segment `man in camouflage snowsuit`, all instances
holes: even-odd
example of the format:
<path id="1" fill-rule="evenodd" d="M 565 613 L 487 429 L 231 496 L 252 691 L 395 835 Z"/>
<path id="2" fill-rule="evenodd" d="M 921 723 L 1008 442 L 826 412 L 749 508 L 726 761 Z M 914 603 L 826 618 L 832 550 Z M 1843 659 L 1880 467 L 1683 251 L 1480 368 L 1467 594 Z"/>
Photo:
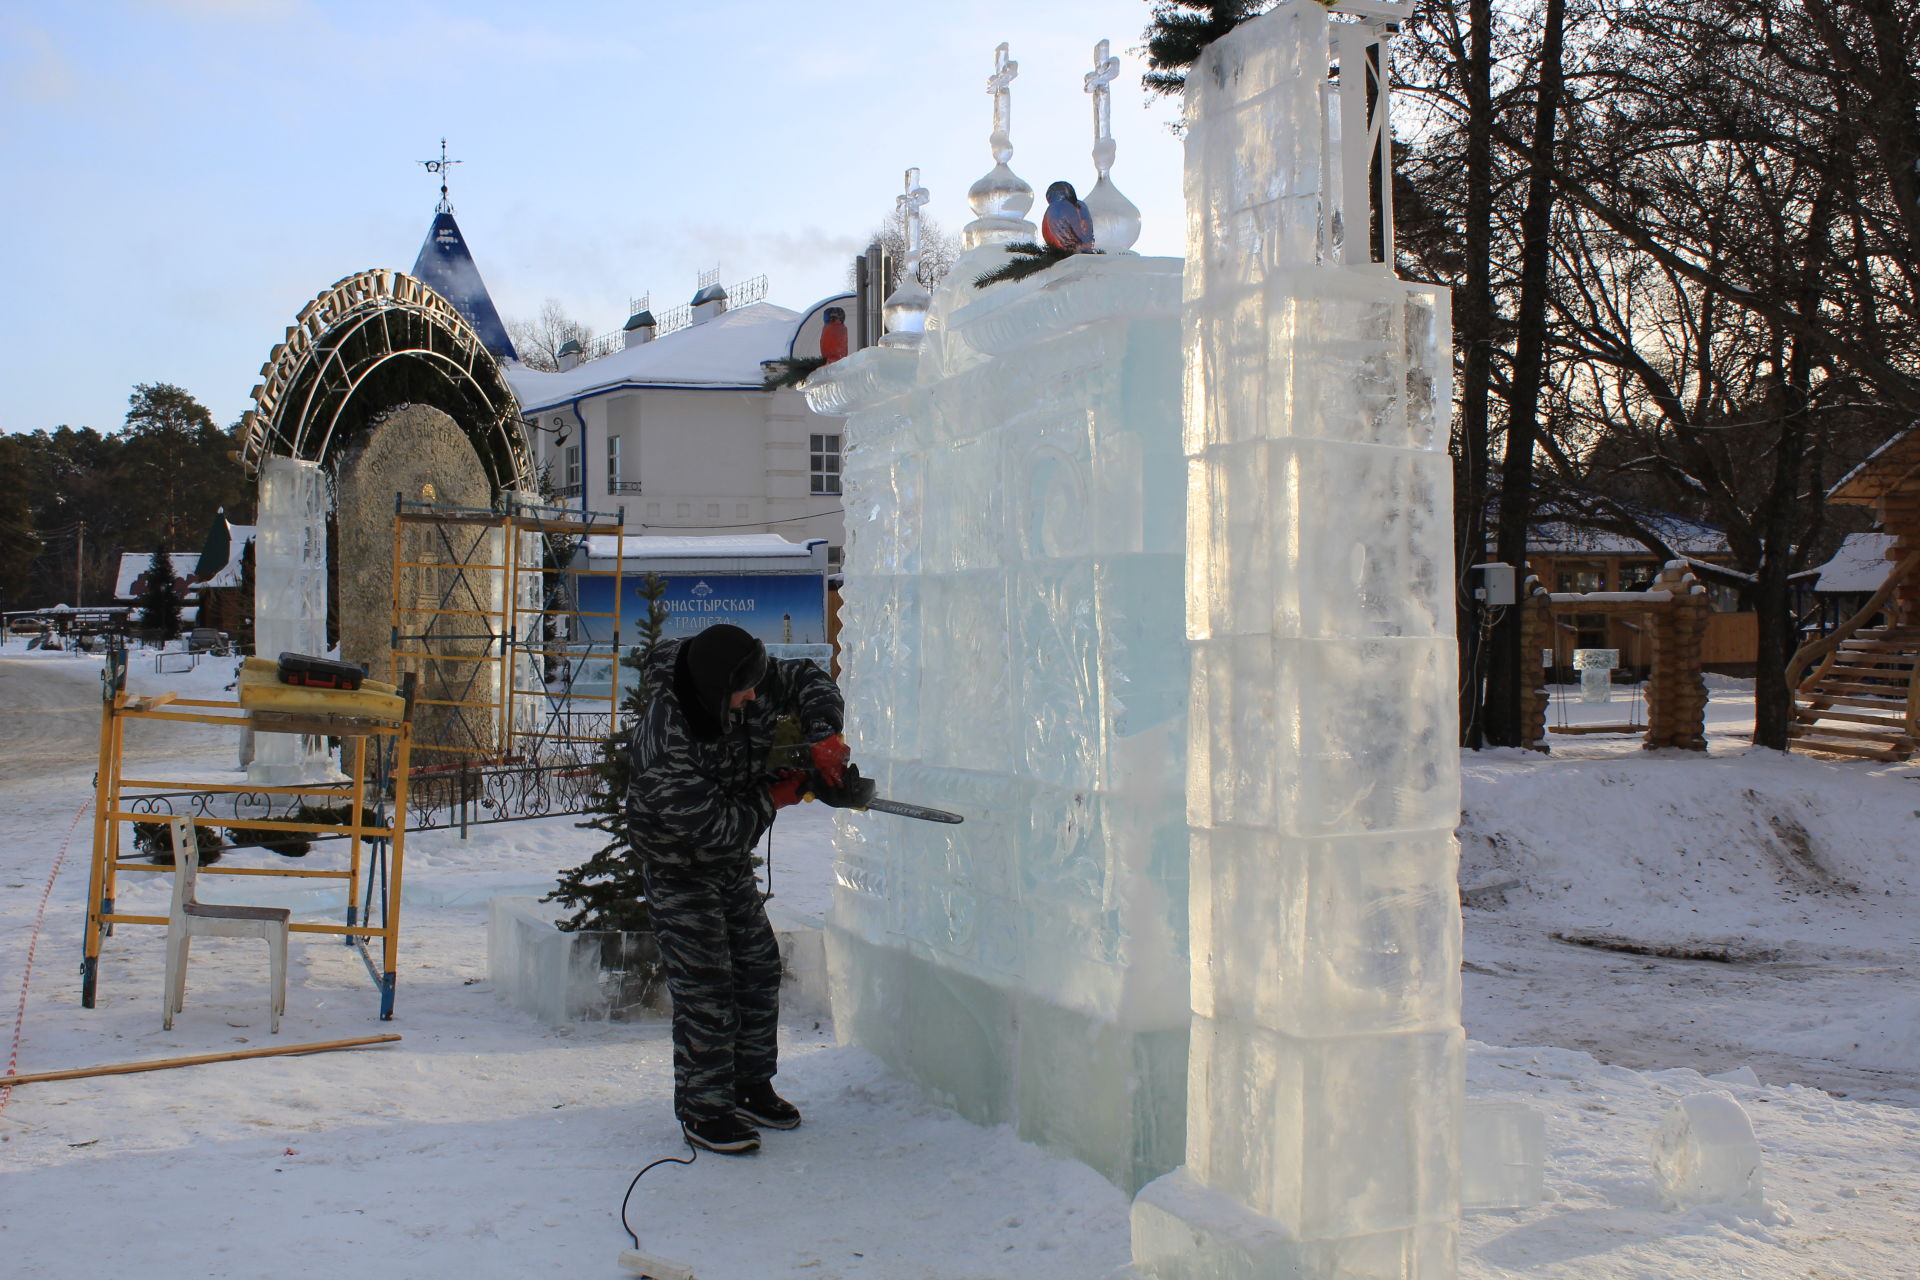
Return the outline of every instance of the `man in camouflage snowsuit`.
<path id="1" fill-rule="evenodd" d="M 800 1124 L 800 1112 L 775 1093 L 780 956 L 752 868 L 752 852 L 780 807 L 801 800 L 803 787 L 838 786 L 846 760 L 842 698 L 830 675 L 809 661 L 769 658 L 762 643 L 742 629 L 722 623 L 683 640 L 656 643 L 642 674 L 652 698 L 629 739 L 632 784 L 626 801 L 630 842 L 640 858 L 655 933 L 674 1009 L 675 1111 L 689 1140 L 710 1150 L 741 1154 L 760 1145 L 754 1124 L 787 1130 Z M 776 722 L 787 715 L 799 721 L 811 774 L 770 768 Z"/>

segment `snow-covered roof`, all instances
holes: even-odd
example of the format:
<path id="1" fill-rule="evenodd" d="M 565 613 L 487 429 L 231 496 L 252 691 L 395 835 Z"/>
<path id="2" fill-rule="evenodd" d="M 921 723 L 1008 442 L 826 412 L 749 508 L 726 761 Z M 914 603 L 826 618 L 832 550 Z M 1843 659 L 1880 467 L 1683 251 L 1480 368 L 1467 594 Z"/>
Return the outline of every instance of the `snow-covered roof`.
<path id="1" fill-rule="evenodd" d="M 229 547 L 227 563 L 207 577 L 193 581 L 196 588 L 236 588 L 243 585 L 243 561 L 246 548 L 256 537 L 257 526 L 228 525 Z"/>
<path id="2" fill-rule="evenodd" d="M 804 542 L 793 542 L 777 534 L 760 534 L 699 536 L 669 536 L 647 535 L 626 537 L 623 544 L 626 559 L 732 558 L 737 559 L 770 558 L 811 559 L 814 547 L 823 543 L 825 539 L 810 539 Z M 618 540 L 610 535 L 592 535 L 585 540 L 587 556 L 596 559 L 615 558 Z"/>
<path id="3" fill-rule="evenodd" d="M 1886 554 L 1895 541 L 1894 535 L 1883 533 L 1855 533 L 1847 535 L 1833 557 L 1815 571 L 1818 575 L 1814 591 L 1825 593 L 1870 593 L 1879 589 L 1893 568 Z"/>
<path id="4" fill-rule="evenodd" d="M 1889 439 L 1833 486 L 1827 500 L 1839 504 L 1869 505 L 1904 483 L 1920 468 L 1920 421 L 1916 421 Z"/>
<path id="5" fill-rule="evenodd" d="M 152 566 L 153 552 L 122 552 L 117 570 L 114 594 L 116 599 L 131 600 L 139 594 L 135 584 Z M 184 579 L 198 552 L 175 550 L 171 554 L 177 577 Z"/>
<path id="6" fill-rule="evenodd" d="M 524 411 L 534 412 L 581 397 L 636 386 L 681 386 L 697 388 L 759 389 L 764 383 L 763 361 L 786 358 L 801 316 L 790 309 L 763 301 L 733 310 L 651 341 L 622 349 L 564 372 L 541 372 L 510 365 L 506 375 Z"/>
<path id="7" fill-rule="evenodd" d="M 1620 534 L 1557 521 L 1542 521 L 1534 524 L 1528 531 L 1527 546 L 1530 553 L 1650 556 L 1656 554 L 1639 541 Z M 1642 515 L 1641 520 L 1678 554 L 1692 556 L 1726 555 L 1730 550 L 1723 531 L 1676 515 Z"/>

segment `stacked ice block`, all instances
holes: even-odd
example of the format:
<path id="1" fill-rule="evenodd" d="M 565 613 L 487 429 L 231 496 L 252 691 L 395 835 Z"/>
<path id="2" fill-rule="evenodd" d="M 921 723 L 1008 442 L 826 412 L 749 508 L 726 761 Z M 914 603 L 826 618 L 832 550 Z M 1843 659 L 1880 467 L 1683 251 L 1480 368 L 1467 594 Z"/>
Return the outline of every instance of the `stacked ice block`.
<path id="1" fill-rule="evenodd" d="M 1189 814 L 1192 831 L 1192 1036 L 1186 1166 L 1144 1188 L 1134 1204 L 1135 1266 L 1167 1280 L 1322 1278 L 1432 1280 L 1453 1275 L 1462 1054 L 1458 1007 L 1459 928 L 1453 835 L 1458 805 L 1449 462 L 1444 452 L 1450 353 L 1446 299 L 1434 290 L 1398 282 L 1385 267 L 1344 266 L 1326 194 L 1329 20 L 1319 2 L 1291 3 L 1247 23 L 1211 47 L 1187 79 L 1187 449 L 1190 459 L 1187 615 L 1192 657 Z"/>
<path id="2" fill-rule="evenodd" d="M 842 638 L 849 741 L 883 794 L 960 811 L 966 824 L 946 827 L 869 814 L 843 819 L 828 940 L 838 1028 L 945 1104 L 982 1123 L 1014 1122 L 1025 1136 L 1082 1159 L 1129 1190 L 1179 1163 L 1187 1047 L 1185 760 L 1186 655 L 1182 631 L 1183 467 L 1179 438 L 1179 261 L 1128 256 L 1077 257 L 1028 280 L 976 290 L 973 278 L 1005 258 L 991 245 L 963 256 L 934 300 L 925 342 L 917 349 L 868 349 L 814 376 L 808 391 L 817 410 L 846 413 L 848 542 Z"/>
<path id="3" fill-rule="evenodd" d="M 327 559 L 326 519 L 329 503 L 328 478 L 317 463 L 271 456 L 261 463 L 256 549 L 255 654 L 272 658 L 283 652 L 318 655 L 326 653 Z M 272 786 L 331 780 L 340 776 L 325 752 L 323 739 L 276 733 L 258 734 L 248 775 L 251 782 Z"/>

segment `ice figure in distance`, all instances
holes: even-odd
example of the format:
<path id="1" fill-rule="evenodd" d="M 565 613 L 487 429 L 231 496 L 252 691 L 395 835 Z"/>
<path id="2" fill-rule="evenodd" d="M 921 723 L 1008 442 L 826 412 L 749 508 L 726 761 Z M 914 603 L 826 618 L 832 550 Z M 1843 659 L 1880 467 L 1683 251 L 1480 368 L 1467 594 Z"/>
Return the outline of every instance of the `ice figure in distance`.
<path id="1" fill-rule="evenodd" d="M 913 166 L 905 171 L 902 194 L 896 198 L 896 206 L 902 219 L 905 253 L 896 287 L 883 303 L 883 318 L 887 332 L 880 340 L 882 346 L 911 348 L 918 345 L 924 333 L 931 296 L 917 275 L 923 250 L 920 210 L 929 200 L 929 194 L 920 184 L 920 169 Z"/>
<path id="2" fill-rule="evenodd" d="M 1103 39 L 1094 47 L 1093 68 L 1084 78 L 1084 90 L 1093 98 L 1094 142 L 1092 156 L 1098 180 L 1083 201 L 1091 216 L 1094 243 L 1103 253 L 1127 252 L 1138 239 L 1142 226 L 1140 211 L 1112 182 L 1110 172 L 1116 153 L 1116 145 L 1111 133 L 1110 86 L 1119 73 L 1120 61 L 1110 54 L 1110 41 Z"/>
<path id="3" fill-rule="evenodd" d="M 987 90 L 994 98 L 993 131 L 989 142 L 996 166 L 968 189 L 968 201 L 976 216 L 963 230 L 963 248 L 972 249 L 983 245 L 1033 240 L 1036 228 L 1024 217 L 1033 204 L 1033 189 L 1008 167 L 1014 151 L 1011 138 L 1011 83 L 1018 75 L 1018 63 L 1009 58 L 1009 43 L 1003 42 L 995 49 L 995 72 L 987 80 Z"/>

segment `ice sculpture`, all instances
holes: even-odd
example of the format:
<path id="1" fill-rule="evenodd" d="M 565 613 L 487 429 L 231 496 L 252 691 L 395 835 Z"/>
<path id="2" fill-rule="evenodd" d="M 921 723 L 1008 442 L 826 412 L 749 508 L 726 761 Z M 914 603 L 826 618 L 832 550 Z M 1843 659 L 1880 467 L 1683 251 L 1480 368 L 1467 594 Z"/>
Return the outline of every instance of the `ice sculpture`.
<path id="1" fill-rule="evenodd" d="M 1011 136 L 1011 83 L 1018 74 L 1018 63 L 1008 58 L 1009 45 L 1003 41 L 995 50 L 995 73 L 987 80 L 987 90 L 994 98 L 993 131 L 989 142 L 996 166 L 969 188 L 968 201 L 977 216 L 962 229 L 962 244 L 965 249 L 1035 239 L 1035 225 L 1024 217 L 1033 204 L 1033 188 L 1013 173 L 1009 165 L 1013 152 Z"/>
<path id="2" fill-rule="evenodd" d="M 867 348 L 813 375 L 805 388 L 816 411 L 847 414 L 845 476 L 848 533 L 841 641 L 853 754 L 886 793 L 965 813 L 957 828 L 854 815 L 841 824 L 828 941 L 837 1030 L 941 1101 L 980 1123 L 1014 1123 L 1025 1137 L 1078 1157 L 1130 1191 L 1180 1162 L 1188 1008 L 1185 956 L 1187 846 L 1184 819 L 1183 463 L 1180 440 L 1178 259 L 1082 255 L 1025 280 L 977 290 L 973 279 L 1006 258 L 996 241 L 965 252 L 937 290 L 919 346 Z"/>
<path id="3" fill-rule="evenodd" d="M 920 170 L 916 167 L 905 170 L 902 195 L 896 198 L 896 205 L 903 227 L 905 250 L 898 274 L 898 284 L 882 305 L 886 332 L 880 341 L 882 346 L 911 348 L 919 344 L 924 330 L 931 296 L 919 278 L 922 250 L 922 230 L 920 210 L 929 200 L 928 192 L 920 185 Z"/>
<path id="4" fill-rule="evenodd" d="M 1188 76 L 1186 89 L 1188 581 L 1193 1015 L 1185 1166 L 1145 1187 L 1134 1202 L 1135 1268 L 1160 1279 L 1439 1280 L 1454 1274 L 1463 1042 L 1459 1021 L 1459 926 L 1453 834 L 1458 812 L 1449 465 L 1445 451 L 1450 355 L 1446 297 L 1393 278 L 1384 26 L 1331 20 L 1318 0 L 1292 0 L 1212 44 Z"/>
<path id="5" fill-rule="evenodd" d="M 309 654 L 326 653 L 328 478 L 317 463 L 282 457 L 268 457 L 261 463 L 258 530 L 256 540 L 255 653 L 270 658 L 287 651 Z M 344 779 L 325 752 L 325 739 L 278 733 L 256 735 L 253 759 L 248 768 L 248 781 L 273 786 Z"/>
<path id="6" fill-rule="evenodd" d="M 1102 38 L 1095 47 L 1093 57 L 1094 67 L 1084 78 L 1085 91 L 1092 96 L 1095 140 L 1092 155 L 1098 181 L 1084 198 L 1093 223 L 1095 247 L 1106 253 L 1129 252 L 1142 230 L 1139 210 L 1112 182 L 1110 172 L 1116 153 L 1116 145 L 1111 133 L 1110 86 L 1119 73 L 1119 59 L 1110 55 L 1109 41 Z"/>
<path id="7" fill-rule="evenodd" d="M 1670 1110 L 1653 1142 L 1652 1177 L 1664 1203 L 1671 1209 L 1702 1205 L 1726 1205 L 1758 1212 L 1764 1208 L 1763 1155 L 1747 1114 L 1735 1099 L 1724 1093 L 1697 1093 L 1681 1098 Z"/>

